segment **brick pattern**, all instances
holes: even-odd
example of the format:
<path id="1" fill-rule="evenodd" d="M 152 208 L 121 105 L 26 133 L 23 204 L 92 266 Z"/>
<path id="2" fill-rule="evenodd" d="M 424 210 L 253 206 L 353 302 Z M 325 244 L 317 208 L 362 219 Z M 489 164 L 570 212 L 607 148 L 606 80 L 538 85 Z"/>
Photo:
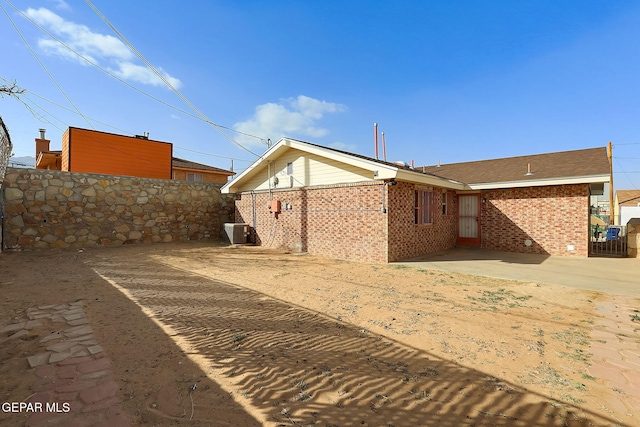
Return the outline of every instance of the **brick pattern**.
<path id="1" fill-rule="evenodd" d="M 59 171 L 9 168 L 5 181 L 5 247 L 10 249 L 77 248 L 100 245 L 119 245 L 129 243 L 164 242 L 221 238 L 223 224 L 232 218 L 234 197 L 220 193 L 220 184 L 180 182 L 165 180 L 90 174 Z"/>
<path id="2" fill-rule="evenodd" d="M 441 205 L 443 194 L 441 188 L 434 188 L 434 224 L 418 226 L 414 223 L 414 192 L 416 188 L 413 184 L 399 182 L 394 186 L 387 186 L 378 181 L 365 183 L 347 184 L 272 191 L 272 199 L 281 201 L 282 211 L 276 218 L 268 209 L 269 192 L 239 193 L 236 199 L 236 221 L 254 225 L 253 205 L 255 208 L 255 241 L 258 245 L 283 248 L 296 252 L 302 252 L 355 261 L 384 263 L 418 256 L 455 246 L 456 237 L 455 197 L 450 196 L 449 215 L 442 215 Z M 291 205 L 291 209 L 287 210 L 287 205 Z"/>
<path id="3" fill-rule="evenodd" d="M 389 187 L 389 252 L 388 261 L 390 262 L 417 257 L 438 251 L 454 247 L 457 239 L 457 199 L 454 192 L 443 193 L 443 189 L 436 187 L 422 187 L 398 181 L 397 185 Z M 433 206 L 434 211 L 433 224 L 427 225 L 415 225 L 415 189 L 431 189 L 434 195 Z M 442 207 L 443 197 L 448 199 L 447 213 L 443 216 Z"/>
<path id="4" fill-rule="evenodd" d="M 588 256 L 589 206 L 589 184 L 520 188 L 486 191 L 482 192 L 481 223 L 482 248 L 523 253 L 538 253 L 565 256 Z M 525 240 L 531 240 L 531 246 L 525 246 Z M 568 245 L 574 245 L 575 251 L 568 250 Z"/>
<path id="5" fill-rule="evenodd" d="M 303 252 L 337 258 L 369 262 L 387 262 L 387 216 L 382 210 L 386 189 L 382 182 L 368 182 L 364 183 L 311 187 L 272 191 L 272 199 L 281 201 L 282 211 L 276 218 L 267 208 L 269 197 L 269 192 L 239 193 L 236 199 L 236 221 L 254 225 L 253 207 L 255 206 L 255 240 L 258 245 L 284 248 L 296 252 Z M 285 209 L 287 205 L 291 206 L 290 210 Z"/>

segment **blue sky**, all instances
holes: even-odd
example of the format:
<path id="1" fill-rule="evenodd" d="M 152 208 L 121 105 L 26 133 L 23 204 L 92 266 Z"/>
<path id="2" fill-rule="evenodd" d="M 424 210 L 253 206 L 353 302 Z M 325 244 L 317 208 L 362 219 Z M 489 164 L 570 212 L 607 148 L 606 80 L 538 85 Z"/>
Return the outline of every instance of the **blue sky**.
<path id="1" fill-rule="evenodd" d="M 632 1 L 412 1 L 244 1 L 240 0 L 150 1 L 92 0 L 93 4 L 107 19 L 180 93 L 212 122 L 263 138 L 258 139 L 227 131 L 228 136 L 255 154 L 266 150 L 265 140 L 286 136 L 373 156 L 373 122 L 386 134 L 388 160 L 415 161 L 417 165 L 456 162 L 603 146 L 613 141 L 616 189 L 640 189 L 640 3 Z M 87 2 L 67 0 L 0 0 L 0 35 L 5 53 L 0 63 L 0 84 L 14 80 L 27 91 L 20 102 L 9 97 L 0 98 L 0 113 L 10 131 L 16 156 L 32 155 L 39 128 L 46 128 L 53 149 L 59 148 L 62 131 L 71 126 L 129 135 L 149 132 L 151 139 L 174 143 L 174 156 L 220 167 L 241 169 L 255 158 L 204 121 L 133 54 Z M 91 65 L 48 36 L 34 23 L 120 80 Z M 37 55 L 31 53 L 21 35 Z"/>

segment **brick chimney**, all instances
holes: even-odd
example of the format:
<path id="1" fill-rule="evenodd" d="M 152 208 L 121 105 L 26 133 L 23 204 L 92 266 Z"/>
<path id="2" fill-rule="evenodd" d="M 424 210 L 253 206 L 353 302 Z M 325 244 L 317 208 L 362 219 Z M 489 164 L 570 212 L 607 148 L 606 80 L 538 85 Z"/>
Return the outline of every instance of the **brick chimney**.
<path id="1" fill-rule="evenodd" d="M 36 138 L 35 140 L 36 148 L 36 154 L 35 152 L 36 162 L 41 152 L 50 150 L 50 140 L 46 139 L 45 136 L 46 129 L 39 129 L 40 133 L 40 138 Z"/>

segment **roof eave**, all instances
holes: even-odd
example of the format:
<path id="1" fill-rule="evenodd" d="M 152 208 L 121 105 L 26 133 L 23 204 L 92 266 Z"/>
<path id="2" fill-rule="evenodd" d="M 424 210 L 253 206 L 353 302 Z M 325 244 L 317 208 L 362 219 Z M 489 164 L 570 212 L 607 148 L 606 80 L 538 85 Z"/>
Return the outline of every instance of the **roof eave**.
<path id="1" fill-rule="evenodd" d="M 283 138 L 271 147 L 259 158 L 231 181 L 224 185 L 221 189 L 222 194 L 234 193 L 238 192 L 239 185 L 244 178 L 252 176 L 255 169 L 261 164 L 272 160 L 278 157 L 281 152 L 289 148 L 297 149 L 326 158 L 355 166 L 372 172 L 372 178 L 385 180 L 397 178 L 398 168 L 365 159 L 360 158 L 343 153 L 339 153 L 333 150 L 287 138 Z"/>
<path id="2" fill-rule="evenodd" d="M 607 173 L 607 175 L 595 175 L 572 177 L 555 178 L 523 180 L 503 182 L 479 183 L 474 183 L 468 184 L 468 187 L 474 190 L 483 190 L 509 188 L 528 187 L 535 187 L 557 185 L 585 184 L 600 183 L 609 183 L 610 177 Z"/>
<path id="3" fill-rule="evenodd" d="M 461 190 L 466 190 L 470 188 L 467 185 L 461 182 L 414 171 L 399 169 L 396 175 L 395 179 L 426 185 L 431 185 L 450 189 Z"/>
<path id="4" fill-rule="evenodd" d="M 172 169 L 177 170 L 190 171 L 201 173 L 209 173 L 222 174 L 230 176 L 231 175 L 235 175 L 235 172 L 228 171 L 224 170 L 218 170 L 204 169 L 192 168 L 177 166 L 172 166 Z"/>

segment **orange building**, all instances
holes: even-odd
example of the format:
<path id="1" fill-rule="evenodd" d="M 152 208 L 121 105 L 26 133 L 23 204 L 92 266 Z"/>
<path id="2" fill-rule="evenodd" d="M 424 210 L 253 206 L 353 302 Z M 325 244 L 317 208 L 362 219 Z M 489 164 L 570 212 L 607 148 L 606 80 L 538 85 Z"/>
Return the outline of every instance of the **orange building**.
<path id="1" fill-rule="evenodd" d="M 66 171 L 162 179 L 180 179 L 192 181 L 226 183 L 233 172 L 172 157 L 172 143 L 149 140 L 147 136 L 138 136 L 132 137 L 91 130 L 69 127 L 62 136 L 62 151 L 53 151 L 49 150 L 50 141 L 46 139 L 44 129 L 40 130 L 41 135 L 36 140 L 36 168 L 61 170 Z"/>

